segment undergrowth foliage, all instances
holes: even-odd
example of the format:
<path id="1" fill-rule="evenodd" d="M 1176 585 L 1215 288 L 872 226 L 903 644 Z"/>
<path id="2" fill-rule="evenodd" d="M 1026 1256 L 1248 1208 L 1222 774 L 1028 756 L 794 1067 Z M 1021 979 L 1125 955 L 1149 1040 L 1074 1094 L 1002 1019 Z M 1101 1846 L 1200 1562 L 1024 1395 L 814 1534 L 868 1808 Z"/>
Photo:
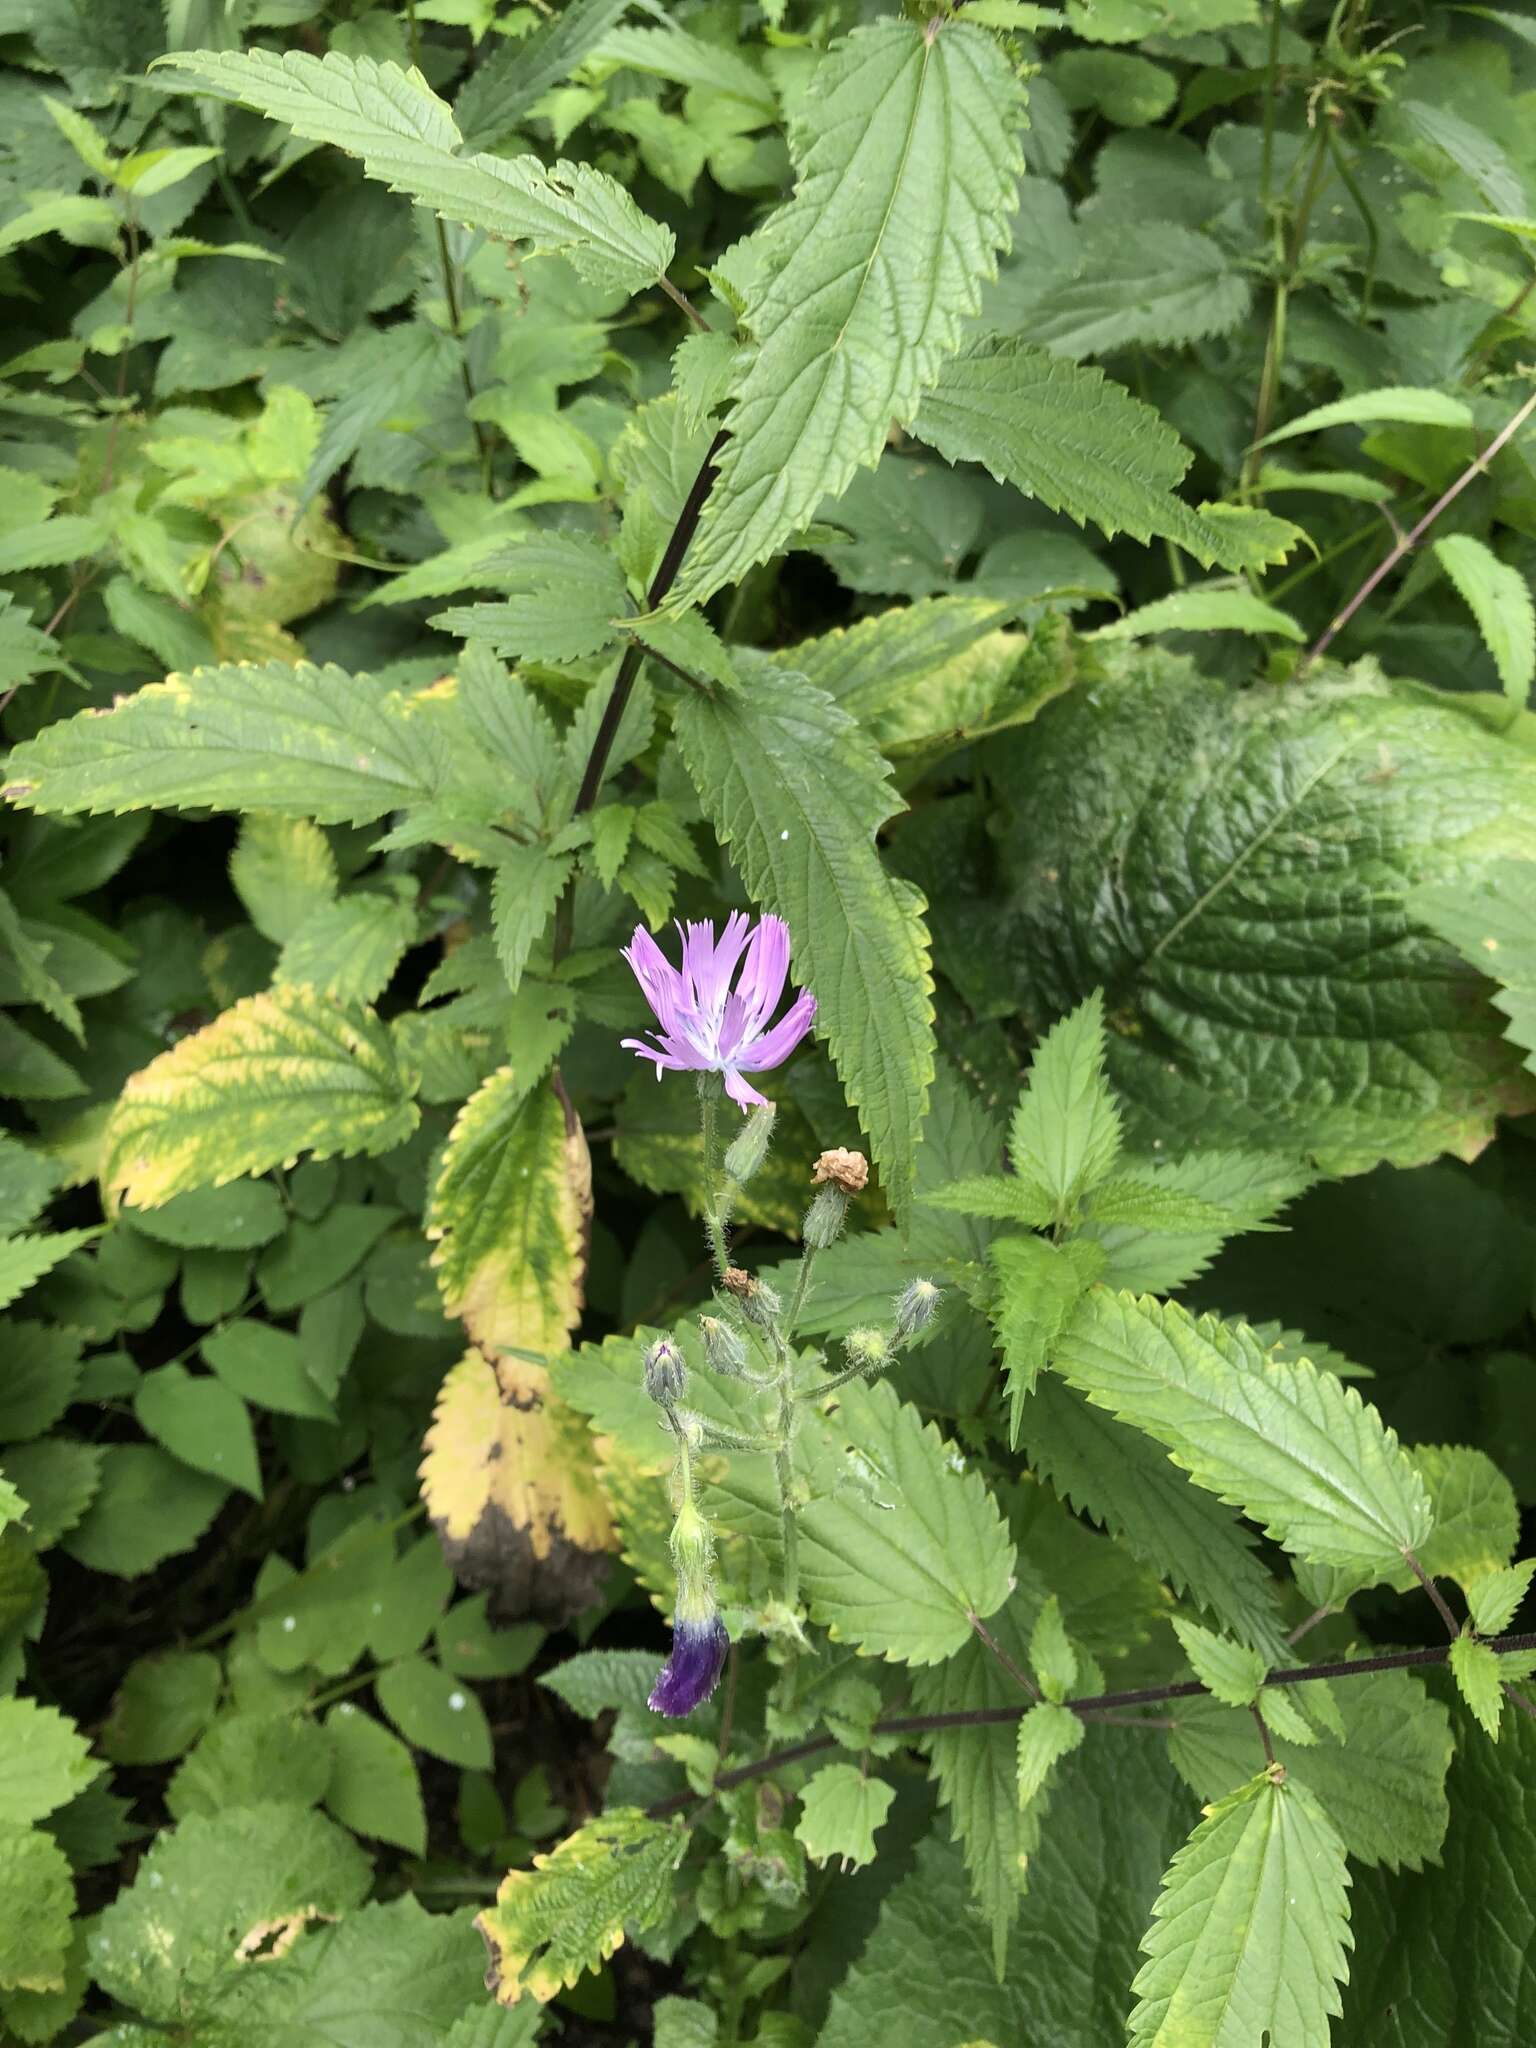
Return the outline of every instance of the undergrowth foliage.
<path id="1" fill-rule="evenodd" d="M 1522 1516 L 1536 1501 L 1536 613 L 1536 34 L 1525 11 L 1311 0 L 568 0 L 13 0 L 0 6 L 0 482 L 0 2036 L 117 2048 L 496 2048 L 620 2038 L 678 2048 L 1051 2043 L 1053 2048 L 1518 2048 L 1536 2000 L 1536 1657 Z"/>

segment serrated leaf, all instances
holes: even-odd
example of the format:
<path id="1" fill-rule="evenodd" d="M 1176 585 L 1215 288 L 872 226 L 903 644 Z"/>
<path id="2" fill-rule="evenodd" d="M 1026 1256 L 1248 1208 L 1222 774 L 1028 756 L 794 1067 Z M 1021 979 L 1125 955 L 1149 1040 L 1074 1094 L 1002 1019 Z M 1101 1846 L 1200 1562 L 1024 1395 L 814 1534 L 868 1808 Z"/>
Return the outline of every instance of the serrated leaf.
<path id="1" fill-rule="evenodd" d="M 1333 426 L 1393 422 L 1471 430 L 1475 417 L 1466 401 L 1435 389 L 1395 386 L 1360 392 L 1312 409 L 1269 434 L 1262 445 L 1266 446 Z"/>
<path id="2" fill-rule="evenodd" d="M 1221 1219 L 1189 1229 L 1170 1219 L 1156 1224 L 1107 1223 L 1090 1216 L 1082 1233 L 1102 1245 L 1106 1255 L 1105 1284 L 1139 1293 L 1172 1294 L 1203 1272 L 1230 1236 L 1262 1227 L 1277 1211 L 1311 1185 L 1317 1174 L 1298 1158 L 1273 1153 L 1215 1150 L 1193 1153 L 1151 1165 L 1147 1179 L 1160 1198 L 1188 1199 L 1214 1209 Z"/>
<path id="3" fill-rule="evenodd" d="M 1143 1948 L 1148 1958 L 1133 1983 L 1141 1999 L 1129 2018 L 1133 2048 L 1258 2048 L 1263 2041 L 1325 2044 L 1331 2018 L 1341 2010 L 1338 1987 L 1347 1975 L 1348 1913 L 1345 1847 L 1322 1807 L 1306 1787 L 1280 1776 L 1262 1775 L 1214 1805 L 1170 1865 Z"/>
<path id="4" fill-rule="evenodd" d="M 1135 609 L 1089 636 L 1108 640 L 1146 638 L 1167 631 L 1234 631 L 1256 635 L 1273 634 L 1298 644 L 1306 639 L 1304 630 L 1294 617 L 1238 588 L 1185 588 Z"/>
<path id="5" fill-rule="evenodd" d="M 418 1121 L 408 1077 L 398 1064 L 394 1042 L 372 1013 L 298 988 L 280 988 L 244 999 L 130 1078 L 112 1114 L 103 1150 L 101 1176 L 105 1191 L 149 1208 L 187 1190 L 223 1183 L 287 1163 L 306 1150 L 318 1157 L 377 1154 L 405 1141 Z"/>
<path id="6" fill-rule="evenodd" d="M 1433 1518 L 1423 1482 L 1391 1432 L 1356 1391 L 1306 1362 L 1270 1359 L 1249 1327 L 1194 1317 L 1177 1305 L 1099 1290 L 1084 1302 L 1058 1342 L 1055 1368 L 1094 1402 L 1158 1439 L 1197 1483 L 1239 1508 L 1302 1558 L 1388 1576 L 1429 1536 Z"/>
<path id="7" fill-rule="evenodd" d="M 501 2003 L 514 2006 L 527 1991 L 544 2003 L 616 1952 L 628 1929 L 642 1934 L 661 1918 L 671 1900 L 671 1875 L 686 1848 L 687 1836 L 679 1827 L 647 1819 L 638 1809 L 619 1807 L 590 1822 L 548 1854 L 535 1856 L 532 1871 L 512 1871 L 503 1882 L 494 1905 L 476 1918 L 492 1956 L 492 1987 Z"/>
<path id="8" fill-rule="evenodd" d="M 40 1992 L 62 1989 L 76 1895 L 69 1864 L 58 1844 L 47 1833 L 11 1825 L 0 1825 L 0 1990 Z"/>
<path id="9" fill-rule="evenodd" d="M 676 732 L 702 805 L 756 900 L 789 924 L 797 976 L 818 998 L 817 1024 L 871 1144 L 888 1199 L 900 1214 L 909 1204 L 915 1171 L 915 1138 L 922 1122 L 933 1072 L 928 939 L 915 891 L 884 873 L 873 837 L 897 807 L 882 759 L 830 697 L 763 660 L 742 658 L 745 689 L 717 697 L 694 696 L 677 707 Z"/>
<path id="10" fill-rule="evenodd" d="M 558 14 L 539 22 L 532 33 L 518 40 L 508 37 L 472 68 L 455 101 L 454 118 L 470 148 L 490 147 L 510 133 L 533 106 L 581 65 L 625 12 L 631 0 L 575 0 Z"/>
<path id="11" fill-rule="evenodd" d="M 1009 767 L 1034 793 L 1006 819 L 998 848 L 1014 912 L 1007 952 L 1019 961 L 1008 1009 L 1042 1021 L 1071 1007 L 1094 985 L 1114 989 L 1109 1078 L 1143 1136 L 1198 1129 L 1203 1143 L 1309 1153 L 1327 1172 L 1360 1172 L 1382 1159 L 1415 1164 L 1449 1148 L 1465 1155 L 1484 1144 L 1500 1109 L 1536 1101 L 1511 1049 L 1501 1045 L 1471 982 L 1458 982 L 1438 942 L 1422 936 L 1405 900 L 1417 884 L 1475 882 L 1497 858 L 1536 854 L 1536 762 L 1488 734 L 1451 696 L 1385 682 L 1371 664 L 1237 695 L 1176 658 L 1148 650 L 1112 656 L 1106 680 L 1060 699 L 1013 741 Z"/>
<path id="12" fill-rule="evenodd" d="M 100 1484 L 105 1450 L 56 1435 L 34 1443 L 5 1445 L 0 1452 L 0 1473 L 25 1504 L 20 1517 L 38 1554 L 51 1549 L 82 1520 Z"/>
<path id="13" fill-rule="evenodd" d="M 1080 366 L 1023 343 L 995 339 L 974 347 L 941 368 L 913 421 L 912 432 L 950 462 L 980 461 L 994 477 L 1083 524 L 1094 523 L 1110 536 L 1124 532 L 1145 543 L 1156 537 L 1172 540 L 1204 564 L 1239 569 L 1252 561 L 1253 535 L 1240 523 L 1215 519 L 1174 495 L 1191 457 L 1164 419 L 1095 368 Z"/>
<path id="14" fill-rule="evenodd" d="M 1454 884 L 1430 885 L 1414 890 L 1408 898 L 1410 913 L 1456 949 L 1471 967 L 1501 984 L 1493 1002 L 1511 1021 L 1506 1035 L 1526 1054 L 1526 1067 L 1536 1073 L 1536 895 L 1536 862 L 1499 860 L 1474 879 Z"/>
<path id="15" fill-rule="evenodd" d="M 1429 1494 L 1435 1525 L 1418 1561 L 1430 1577 L 1453 1577 L 1464 1584 L 1510 1562 L 1520 1535 L 1520 1512 L 1510 1480 L 1486 1453 L 1464 1445 L 1417 1444 L 1408 1453 Z M 1400 1591 L 1409 1591 L 1418 1581 L 1406 1568 L 1396 1582 Z"/>
<path id="16" fill-rule="evenodd" d="M 587 282 L 628 292 L 642 289 L 663 274 L 675 248 L 671 232 L 646 217 L 617 182 L 587 165 L 466 153 L 449 109 L 430 89 L 418 71 L 332 51 L 322 58 L 301 51 L 275 52 L 171 52 L 163 61 L 187 74 L 190 88 L 254 107 L 307 139 L 329 143 L 363 159 L 365 172 L 445 217 L 540 252 L 564 253 Z"/>
<path id="17" fill-rule="evenodd" d="M 1037 1682 L 1047 1701 L 1059 1704 L 1074 1690 L 1078 1679 L 1078 1658 L 1069 1641 L 1056 1594 L 1051 1594 L 1043 1603 L 1035 1621 L 1030 1640 L 1030 1661 Z"/>
<path id="18" fill-rule="evenodd" d="M 572 853 L 553 853 L 547 845 L 509 845 L 499 861 L 492 883 L 492 913 L 496 950 L 511 992 L 516 993 L 534 945 L 539 941 L 568 883 L 575 862 Z"/>
<path id="19" fill-rule="evenodd" d="M 22 1827 L 37 1821 L 72 1799 L 97 1774 L 98 1766 L 90 1760 L 89 1745 L 73 1723 L 55 1709 L 28 1698 L 11 1697 L 0 1701 L 0 1827 Z"/>
<path id="20" fill-rule="evenodd" d="M 272 1801 L 302 1809 L 318 1804 L 332 1779 L 332 1747 L 317 1720 L 276 1708 L 239 1710 L 218 1716 L 183 1760 L 167 1786 L 164 1797 L 168 1811 L 179 1821 L 194 1813 L 215 1817 L 225 1810 Z"/>
<path id="21" fill-rule="evenodd" d="M 1197 1601 L 1224 1629 L 1279 1662 L 1285 1655 L 1284 1631 L 1269 1576 L 1254 1553 L 1256 1539 L 1236 1515 L 1191 1481 L 1148 1436 L 1113 1418 L 1049 1373 L 1041 1378 L 1023 1414 L 1023 1441 L 1033 1467 L 1047 1478 L 1065 1503 L 1099 1523 L 1182 1593 Z"/>
<path id="22" fill-rule="evenodd" d="M 654 612 L 628 621 L 628 629 L 647 651 L 661 658 L 665 665 L 693 679 L 714 683 L 731 689 L 740 681 L 730 653 L 700 610 L 686 610 L 674 612 Z"/>
<path id="23" fill-rule="evenodd" d="M 1215 1698 L 1230 1706 L 1248 1706 L 1259 1696 L 1268 1669 L 1266 1659 L 1253 1648 L 1226 1639 L 1177 1614 L 1171 1622 L 1195 1675 Z"/>
<path id="24" fill-rule="evenodd" d="M 261 667 L 238 665 L 206 669 L 149 686 L 110 708 L 59 721 L 11 752 L 6 792 L 12 801 L 47 813 L 115 812 L 154 806 L 276 811 L 332 823 L 366 823 L 406 803 L 429 801 L 447 767 L 442 746 L 429 722 L 411 716 L 405 699 L 372 678 L 350 676 L 338 668 L 274 662 Z"/>
<path id="25" fill-rule="evenodd" d="M 1082 1718 L 1062 1704 L 1047 1700 L 1031 1708 L 1020 1721 L 1017 1734 L 1017 1803 L 1022 1810 L 1032 1805 L 1039 1797 L 1058 1763 L 1080 1745 L 1086 1732 Z"/>
<path id="26" fill-rule="evenodd" d="M 62 1547 L 74 1559 L 93 1570 L 129 1580 L 141 1577 L 169 1556 L 181 1555 L 195 1546 L 228 1496 L 227 1485 L 180 1463 L 154 1444 L 111 1444 L 103 1448 L 100 1484 L 82 1520 L 63 1538 Z"/>
<path id="27" fill-rule="evenodd" d="M 746 58 L 728 46 L 704 41 L 671 24 L 661 29 L 628 25 L 612 27 L 604 36 L 596 54 L 600 63 L 613 64 L 710 93 L 728 94 L 743 101 L 767 121 L 775 117 L 776 105 L 771 84 Z"/>
<path id="28" fill-rule="evenodd" d="M 1164 222 L 1141 221 L 1132 236 L 1108 221 L 1084 234 L 1079 261 L 1070 275 L 1048 286 L 1029 307 L 1022 338 L 1073 360 L 1139 343 L 1159 347 L 1185 344 L 1232 331 L 1247 314 L 1251 298 L 1249 281 L 1216 240 L 1194 229 Z"/>
<path id="29" fill-rule="evenodd" d="M 987 1617 L 1007 1598 L 1014 1555 L 1004 1520 L 978 1473 L 956 1469 L 938 1432 L 887 1386 L 854 1384 L 840 1391 L 840 1424 L 893 1510 L 876 1509 L 846 1490 L 811 1502 L 800 1515 L 800 1579 L 813 1614 L 840 1641 L 852 1641 L 865 1653 L 917 1666 L 939 1662 L 968 1640 L 973 1616 Z"/>
<path id="30" fill-rule="evenodd" d="M 230 881 L 257 930 L 279 946 L 292 935 L 310 914 L 334 900 L 336 889 L 336 861 L 329 842 L 312 819 L 254 812 L 242 818 L 239 836 L 230 860 Z"/>
<path id="31" fill-rule="evenodd" d="M 1095 991 L 1070 1015 L 1055 1025 L 1035 1050 L 1025 1089 L 1010 1121 L 1009 1150 L 1015 1169 L 1025 1179 L 1042 1185 L 1056 1204 L 1056 1221 L 1064 1218 L 1081 1196 L 1111 1172 L 1120 1151 L 1120 1117 L 1104 1076 L 1103 992 Z"/>
<path id="32" fill-rule="evenodd" d="M 99 1235 L 95 1229 L 85 1228 L 42 1235 L 23 1235 L 0 1240 L 0 1308 L 7 1307 L 40 1279 Z"/>
<path id="33" fill-rule="evenodd" d="M 1058 1246 L 1041 1236 L 1005 1236 L 992 1241 L 987 1256 L 997 1280 L 997 1300 L 992 1312 L 1009 1386 L 1010 1442 L 1017 1444 L 1022 1413 L 1041 1373 L 1052 1361 L 1055 1344 L 1080 1299 L 1102 1269 L 1102 1255 L 1087 1241 L 1070 1240 Z"/>
<path id="34" fill-rule="evenodd" d="M 875 1832 L 886 1818 L 895 1795 L 893 1787 L 881 1779 L 870 1777 L 856 1765 L 839 1761 L 819 1769 L 801 1791 L 802 1812 L 793 1832 L 812 1860 L 821 1865 L 836 1859 L 844 1873 L 873 1861 L 876 1853 Z"/>
<path id="35" fill-rule="evenodd" d="M 222 1685 L 223 1674 L 219 1659 L 205 1652 L 172 1650 L 135 1659 L 124 1675 L 99 1738 L 103 1752 L 115 1762 L 127 1764 L 158 1764 L 174 1761 L 187 1750 L 212 1719 Z"/>
<path id="36" fill-rule="evenodd" d="M 371 1005 L 384 992 L 416 934 L 416 914 L 412 907 L 391 895 L 360 890 L 311 912 L 285 940 L 274 974 L 275 982 L 312 989 L 320 995 L 342 1003 Z"/>
<path id="37" fill-rule="evenodd" d="M 795 196 L 735 256 L 754 270 L 741 321 L 751 340 L 733 379 L 730 435 L 678 595 L 695 604 L 742 575 L 812 520 L 824 496 L 841 492 L 858 469 L 878 461 L 892 417 L 909 418 L 945 356 L 953 352 L 1007 241 L 1022 160 L 1016 137 L 1023 96 L 1002 52 L 984 31 L 936 17 L 926 25 L 883 20 L 835 42 L 813 71 L 797 115 L 799 175 Z"/>
<path id="38" fill-rule="evenodd" d="M 1480 1634 L 1490 1636 L 1501 1634 L 1507 1628 L 1525 1597 L 1536 1569 L 1536 1559 L 1525 1559 L 1473 1579 L 1466 1589 L 1469 1610 L 1473 1624 Z"/>
<path id="39" fill-rule="evenodd" d="M 1434 554 L 1471 611 L 1507 695 L 1521 710 L 1525 708 L 1536 666 L 1536 612 L 1527 578 L 1516 568 L 1500 560 L 1486 543 L 1470 534 L 1452 534 L 1433 541 Z"/>
<path id="40" fill-rule="evenodd" d="M 1218 1236 L 1236 1233 L 1236 1220 L 1216 1204 L 1157 1180 L 1118 1177 L 1097 1185 L 1087 1197 L 1088 1219 L 1102 1227 L 1127 1226 L 1158 1232 Z"/>
<path id="41" fill-rule="evenodd" d="M 527 537 L 498 565 L 495 580 L 509 593 L 503 600 L 450 609 L 435 616 L 430 623 L 441 631 L 483 639 L 499 654 L 523 661 L 571 662 L 593 655 L 619 638 L 619 624 L 631 611 L 624 575 L 612 553 L 593 540 L 577 534 L 548 533 Z"/>
<path id="42" fill-rule="evenodd" d="M 1459 1692 L 1486 1734 L 1494 1740 L 1498 1739 L 1503 1707 L 1503 1684 L 1500 1657 L 1488 1646 L 1463 1631 L 1451 1643 L 1449 1663 Z"/>

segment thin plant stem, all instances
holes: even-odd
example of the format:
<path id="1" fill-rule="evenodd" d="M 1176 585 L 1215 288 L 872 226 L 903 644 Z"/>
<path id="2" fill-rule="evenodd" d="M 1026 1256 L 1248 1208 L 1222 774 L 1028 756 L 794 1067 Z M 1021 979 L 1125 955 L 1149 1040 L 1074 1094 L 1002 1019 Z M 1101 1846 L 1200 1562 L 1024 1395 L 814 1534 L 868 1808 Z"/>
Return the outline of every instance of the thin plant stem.
<path id="1" fill-rule="evenodd" d="M 1381 1672 L 1441 1665 L 1449 1659 L 1450 1645 L 1438 1646 L 1270 1671 L 1265 1686 L 1349 1678 Z M 919 1735 L 951 1728 L 1015 1725 L 1029 1711 L 1032 1703 L 1016 1706 L 888 1717 L 874 1724 L 873 1733 L 884 1735 Z M 1110 1693 L 1064 1702 L 1079 1715 L 1118 1719 L 1125 1710 L 1206 1695 L 1207 1689 L 1199 1681 L 1185 1681 L 1165 1686 Z M 825 1734 L 769 1753 L 764 1757 L 720 1774 L 711 1797 L 838 1746 L 836 1736 Z M 1490 1638 L 1488 1644 L 1497 1654 L 1536 1650 L 1535 1633 Z M 695 1804 L 695 1795 L 689 1790 L 651 1804 L 647 1815 L 657 1819 Z"/>
<path id="2" fill-rule="evenodd" d="M 1252 442 L 1245 460 L 1239 492 L 1246 497 L 1254 494 L 1263 457 L 1262 444 L 1268 434 L 1277 403 L 1286 349 L 1289 297 L 1298 276 L 1301 256 L 1329 151 L 1330 112 L 1324 108 L 1303 192 L 1284 241 L 1282 274 L 1277 278 L 1256 407 Z"/>
<path id="3" fill-rule="evenodd" d="M 701 1075 L 699 1089 L 702 1143 L 705 1179 L 705 1224 L 716 1284 L 723 1283 L 728 1263 L 724 1209 L 724 1190 L 720 1175 L 720 1151 L 718 1137 L 718 1086 L 713 1075 Z"/>
<path id="4" fill-rule="evenodd" d="M 1442 1621 L 1450 1638 L 1454 1640 L 1460 1635 L 1460 1626 L 1434 1580 L 1424 1569 L 1414 1553 L 1410 1550 L 1404 1553 L 1407 1563 L 1431 1601 Z"/>
<path id="5" fill-rule="evenodd" d="M 1366 579 L 1309 650 L 1297 669 L 1298 678 L 1316 663 L 1399 562 L 1412 553 L 1428 531 L 1475 477 L 1483 472 L 1536 409 L 1536 391 L 1532 393 L 1484 450 L 1474 458 L 1408 533 L 1402 536 Z"/>
<path id="6" fill-rule="evenodd" d="M 1261 1738 L 1266 1764 L 1273 1766 L 1275 1759 L 1270 1731 L 1259 1706 L 1256 1702 L 1251 1705 L 1250 1710 Z"/>
<path id="7" fill-rule="evenodd" d="M 688 298 L 664 273 L 658 280 L 661 289 L 682 311 L 697 331 L 704 332 L 710 331 L 706 322 Z"/>
<path id="8" fill-rule="evenodd" d="M 1033 1681 L 999 1644 L 978 1615 L 973 1612 L 968 1616 L 972 1630 L 1000 1667 L 1032 1701 L 1038 1701 L 1041 1696 L 1038 1688 Z"/>

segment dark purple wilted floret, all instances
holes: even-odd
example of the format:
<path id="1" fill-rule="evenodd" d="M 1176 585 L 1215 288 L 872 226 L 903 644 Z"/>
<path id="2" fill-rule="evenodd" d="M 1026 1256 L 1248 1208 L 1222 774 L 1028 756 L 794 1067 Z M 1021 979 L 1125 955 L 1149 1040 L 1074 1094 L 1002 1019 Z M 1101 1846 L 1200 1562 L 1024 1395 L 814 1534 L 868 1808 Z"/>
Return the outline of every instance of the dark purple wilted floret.
<path id="1" fill-rule="evenodd" d="M 650 1710 L 674 1718 L 685 1716 L 708 1700 L 718 1683 L 731 1640 L 717 1612 L 711 1609 L 706 1617 L 692 1621 L 679 1614 L 674 1625 L 673 1648 L 648 1698 Z"/>

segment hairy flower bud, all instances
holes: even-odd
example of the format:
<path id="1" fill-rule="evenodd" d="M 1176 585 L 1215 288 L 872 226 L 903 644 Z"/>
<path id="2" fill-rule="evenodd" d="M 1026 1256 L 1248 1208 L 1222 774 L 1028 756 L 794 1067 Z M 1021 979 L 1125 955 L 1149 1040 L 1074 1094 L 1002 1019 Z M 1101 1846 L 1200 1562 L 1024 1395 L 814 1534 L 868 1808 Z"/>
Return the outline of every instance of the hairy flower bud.
<path id="1" fill-rule="evenodd" d="M 713 1316 L 700 1316 L 698 1324 L 704 1344 L 706 1362 L 711 1369 L 726 1376 L 739 1377 L 746 1365 L 746 1342 L 741 1332 L 721 1319 Z"/>
<path id="2" fill-rule="evenodd" d="M 781 1297 L 772 1286 L 739 1267 L 728 1267 L 723 1277 L 723 1286 L 739 1301 L 743 1315 L 760 1326 L 770 1325 L 781 1311 L 782 1305 Z"/>
<path id="3" fill-rule="evenodd" d="M 920 1278 L 912 1281 L 895 1300 L 895 1324 L 897 1336 L 905 1340 L 921 1331 L 931 1323 L 939 1304 L 941 1291 L 930 1279 Z"/>
<path id="4" fill-rule="evenodd" d="M 849 1368 L 871 1375 L 881 1370 L 890 1360 L 890 1346 L 888 1333 L 874 1328 L 862 1327 L 850 1332 L 843 1342 Z"/>
<path id="5" fill-rule="evenodd" d="M 868 1161 L 859 1151 L 834 1147 L 821 1153 L 813 1170 L 812 1179 L 815 1185 L 832 1184 L 849 1196 L 862 1192 L 868 1181 Z"/>
<path id="6" fill-rule="evenodd" d="M 834 1243 L 842 1232 L 848 1205 L 848 1197 L 841 1187 L 830 1183 L 819 1189 L 807 1211 L 802 1224 L 802 1235 L 805 1245 L 812 1251 L 824 1250 Z"/>
<path id="7" fill-rule="evenodd" d="M 670 1547 L 681 1586 L 696 1588 L 708 1582 L 713 1554 L 713 1545 L 709 1527 L 690 1494 L 685 1496 L 677 1512 L 670 1538 Z"/>
<path id="8" fill-rule="evenodd" d="M 680 1349 L 670 1339 L 660 1338 L 645 1353 L 643 1366 L 646 1391 L 650 1398 L 661 1406 L 670 1408 L 683 1398 L 686 1391 L 688 1378 L 686 1362 Z"/>
<path id="9" fill-rule="evenodd" d="M 725 1174 L 737 1184 L 745 1184 L 758 1172 L 768 1154 L 777 1108 L 771 1103 L 767 1103 L 752 1112 L 742 1129 L 726 1149 L 723 1162 Z"/>

